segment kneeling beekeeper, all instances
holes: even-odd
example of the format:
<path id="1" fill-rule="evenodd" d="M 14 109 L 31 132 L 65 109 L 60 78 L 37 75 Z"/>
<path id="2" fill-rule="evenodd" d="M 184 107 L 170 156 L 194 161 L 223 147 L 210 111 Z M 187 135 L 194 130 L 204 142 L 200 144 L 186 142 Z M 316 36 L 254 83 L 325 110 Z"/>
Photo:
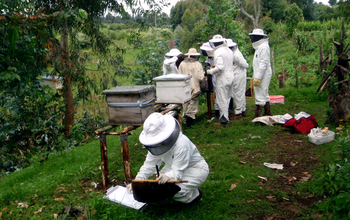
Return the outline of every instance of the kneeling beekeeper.
<path id="1" fill-rule="evenodd" d="M 169 115 L 163 115 L 160 113 L 153 113 L 144 121 L 143 130 L 139 137 L 140 142 L 148 149 L 148 153 L 145 162 L 134 179 L 147 179 L 154 173 L 156 165 L 160 167 L 164 161 L 165 165 L 161 170 L 158 178 L 159 184 L 163 184 L 170 180 L 186 180 L 189 182 L 176 184 L 182 189 L 178 193 L 174 195 L 173 199 L 183 203 L 189 203 L 197 201 L 201 199 L 202 193 L 199 188 L 207 178 L 209 171 L 209 167 L 205 160 L 200 154 L 197 148 L 180 130 L 180 126 L 177 120 L 173 117 Z"/>

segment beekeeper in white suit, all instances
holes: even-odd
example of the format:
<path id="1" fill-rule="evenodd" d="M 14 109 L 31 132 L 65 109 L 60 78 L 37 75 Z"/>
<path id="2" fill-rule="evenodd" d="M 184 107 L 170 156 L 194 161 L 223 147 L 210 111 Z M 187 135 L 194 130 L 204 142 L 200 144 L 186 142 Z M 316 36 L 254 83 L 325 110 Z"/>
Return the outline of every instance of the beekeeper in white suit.
<path id="1" fill-rule="evenodd" d="M 229 105 L 229 100 L 232 95 L 233 83 L 234 78 L 233 71 L 233 53 L 227 46 L 226 40 L 220 35 L 215 35 L 209 42 L 211 46 L 214 50 L 214 59 L 215 67 L 206 71 L 207 74 L 214 75 L 216 76 L 216 100 L 220 111 L 219 122 L 223 125 L 229 124 L 229 115 L 228 111 Z"/>
<path id="2" fill-rule="evenodd" d="M 253 61 L 253 78 L 254 92 L 256 108 L 254 117 L 260 117 L 261 111 L 264 106 L 264 116 L 271 116 L 269 92 L 269 86 L 271 79 L 272 73 L 270 61 L 270 53 L 269 40 L 267 36 L 262 29 L 255 29 L 249 35 L 251 39 L 252 45 L 255 50 Z"/>
<path id="3" fill-rule="evenodd" d="M 214 67 L 214 51 L 211 47 L 209 43 L 210 42 L 204 42 L 200 48 L 200 49 L 203 55 L 207 57 L 205 61 L 205 68 L 209 68 L 209 69 Z M 212 83 L 213 87 L 214 95 L 216 94 L 216 76 L 214 75 L 212 75 Z M 219 112 L 219 108 L 215 98 L 215 106 L 214 104 L 215 110 L 215 117 L 219 118 L 220 114 Z"/>
<path id="4" fill-rule="evenodd" d="M 246 87 L 246 80 L 247 76 L 246 75 L 247 69 L 249 65 L 243 55 L 238 48 L 238 45 L 230 39 L 227 39 L 227 43 L 229 48 L 233 51 L 233 75 L 234 73 L 233 90 L 232 97 L 234 101 L 235 105 L 235 114 L 229 119 L 234 119 L 241 118 L 246 112 L 246 99 L 245 95 Z"/>
<path id="5" fill-rule="evenodd" d="M 184 203 L 192 203 L 201 199 L 202 193 L 199 188 L 207 178 L 209 171 L 208 165 L 199 152 L 196 146 L 180 131 L 180 127 L 178 121 L 173 117 L 169 115 L 163 115 L 159 113 L 152 113 L 145 121 L 143 125 L 143 130 L 139 137 L 140 142 L 148 149 L 148 153 L 145 162 L 134 179 L 148 179 L 155 171 L 156 164 L 160 167 L 164 161 L 165 165 L 162 170 L 161 168 L 159 179 L 159 184 L 163 184 L 170 180 L 187 180 L 187 183 L 182 183 L 176 184 L 182 189 L 172 198 L 175 200 Z"/>
<path id="6" fill-rule="evenodd" d="M 176 67 L 176 63 L 178 60 L 178 56 L 184 53 L 181 52 L 181 51 L 175 48 L 173 50 L 172 48 L 169 52 L 165 54 L 164 59 L 165 57 L 163 64 L 163 75 L 173 74 L 177 74 L 178 70 L 177 65 Z"/>

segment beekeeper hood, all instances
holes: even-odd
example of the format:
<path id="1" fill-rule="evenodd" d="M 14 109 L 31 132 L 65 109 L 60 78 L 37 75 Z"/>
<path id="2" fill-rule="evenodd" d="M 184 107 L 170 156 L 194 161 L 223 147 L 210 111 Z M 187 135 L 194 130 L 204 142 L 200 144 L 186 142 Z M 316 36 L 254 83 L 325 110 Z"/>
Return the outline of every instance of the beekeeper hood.
<path id="1" fill-rule="evenodd" d="M 165 58 L 169 58 L 176 57 L 181 54 L 183 54 L 181 51 L 176 48 L 171 49 L 168 53 L 165 54 Z"/>
<path id="2" fill-rule="evenodd" d="M 214 57 L 214 52 L 209 43 L 210 42 L 205 42 L 205 44 L 204 42 L 200 48 L 201 51 L 204 56 L 213 57 Z"/>
<path id="3" fill-rule="evenodd" d="M 238 46 L 237 43 L 233 42 L 233 40 L 231 39 L 226 39 L 227 41 L 227 45 L 233 52 L 236 48 L 237 49 Z"/>
<path id="4" fill-rule="evenodd" d="M 226 43 L 226 39 L 221 36 L 222 35 L 216 34 L 218 35 L 214 35 L 212 39 L 209 40 L 209 42 L 210 46 L 214 49 L 219 46 Z"/>
<path id="5" fill-rule="evenodd" d="M 200 58 L 201 54 L 197 52 L 198 51 L 194 48 L 190 48 L 188 52 L 188 53 L 185 54 L 185 56 L 190 58 L 194 58 L 198 60 Z"/>
<path id="6" fill-rule="evenodd" d="M 145 121 L 143 125 L 143 130 L 139 137 L 140 142 L 147 148 L 150 153 L 157 156 L 165 153 L 173 147 L 179 136 L 180 132 L 180 127 L 178 122 L 172 116 L 168 115 L 163 115 L 157 112 L 151 114 Z"/>
<path id="7" fill-rule="evenodd" d="M 249 34 L 250 38 L 251 38 L 251 42 L 254 43 L 262 39 L 268 38 L 268 37 L 265 33 L 264 35 L 264 31 L 261 29 L 254 29 L 252 33 Z"/>

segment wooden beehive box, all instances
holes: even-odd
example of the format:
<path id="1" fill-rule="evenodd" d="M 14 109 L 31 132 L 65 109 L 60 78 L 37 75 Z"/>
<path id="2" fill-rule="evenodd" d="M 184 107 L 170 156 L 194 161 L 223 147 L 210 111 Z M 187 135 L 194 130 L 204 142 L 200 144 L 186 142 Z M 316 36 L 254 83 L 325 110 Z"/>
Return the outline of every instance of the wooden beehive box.
<path id="1" fill-rule="evenodd" d="M 178 74 L 167 74 L 169 75 L 164 75 L 157 77 L 156 77 L 152 80 L 156 81 L 156 103 L 180 104 L 182 104 L 190 100 L 191 98 L 191 77 L 193 76 Z"/>
<path id="2" fill-rule="evenodd" d="M 50 76 L 45 76 L 41 77 L 42 81 L 41 84 L 42 86 L 46 86 L 47 85 L 53 89 L 61 89 L 63 86 L 63 77 L 55 76 L 54 77 Z"/>
<path id="3" fill-rule="evenodd" d="M 141 126 L 146 119 L 150 114 L 154 112 L 154 104 L 155 96 L 154 94 L 155 86 L 149 85 L 144 85 L 142 86 L 119 86 L 103 91 L 103 95 L 105 93 L 108 106 L 109 116 L 109 124 L 114 125 L 120 125 Z"/>

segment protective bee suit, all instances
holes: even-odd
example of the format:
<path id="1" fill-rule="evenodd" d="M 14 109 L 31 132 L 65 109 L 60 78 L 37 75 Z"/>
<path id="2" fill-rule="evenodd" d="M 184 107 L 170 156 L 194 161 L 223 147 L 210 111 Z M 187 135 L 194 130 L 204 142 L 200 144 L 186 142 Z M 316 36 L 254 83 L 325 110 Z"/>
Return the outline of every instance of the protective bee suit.
<path id="1" fill-rule="evenodd" d="M 204 56 L 208 56 L 207 57 L 205 61 L 205 67 L 213 68 L 214 66 L 214 51 L 211 47 L 209 43 L 210 42 L 204 42 L 200 48 L 201 51 Z M 214 96 L 216 93 L 216 76 L 214 75 L 212 75 L 212 81 L 214 93 Z M 215 100 L 215 106 L 214 104 L 215 110 L 215 114 L 218 118 L 219 116 L 219 107 L 218 107 L 216 99 Z"/>
<path id="2" fill-rule="evenodd" d="M 182 52 L 175 48 L 176 49 L 172 49 L 167 53 L 165 54 L 164 59 L 165 57 L 163 64 L 163 75 L 172 74 L 177 74 L 178 69 L 176 65 L 176 64 L 178 60 L 178 56 L 182 54 Z"/>
<path id="3" fill-rule="evenodd" d="M 207 70 L 207 74 L 216 75 L 216 99 L 220 111 L 220 115 L 219 120 L 221 124 L 229 124 L 229 116 L 228 112 L 229 104 L 229 100 L 232 95 L 233 83 L 234 78 L 233 71 L 233 52 L 227 47 L 226 40 L 220 35 L 215 35 L 209 42 L 214 50 L 214 59 L 215 67 L 209 70 Z"/>
<path id="4" fill-rule="evenodd" d="M 263 106 L 265 111 L 264 115 L 272 115 L 270 109 L 269 86 L 271 79 L 272 73 L 270 59 L 270 51 L 269 42 L 268 36 L 264 33 L 262 29 L 254 29 L 252 33 L 249 34 L 251 38 L 253 49 L 254 47 L 255 51 L 253 62 L 253 69 L 254 75 L 253 73 L 254 81 L 253 79 L 255 102 L 256 106 L 255 117 L 259 117 Z"/>
<path id="5" fill-rule="evenodd" d="M 162 170 L 161 168 L 159 179 L 159 184 L 163 184 L 170 180 L 188 180 L 188 183 L 181 183 L 177 184 L 181 189 L 174 197 L 173 199 L 180 202 L 188 203 L 201 198 L 201 192 L 199 188 L 207 178 L 209 171 L 209 167 L 205 160 L 200 154 L 197 148 L 180 130 L 179 122 L 171 116 L 158 113 L 152 113 L 146 120 L 143 126 L 143 130 L 139 137 L 140 142 L 147 148 L 149 152 L 143 165 L 140 169 L 135 179 L 148 179 L 155 171 L 155 165 L 161 166 L 164 161 L 165 165 Z"/>
<path id="6" fill-rule="evenodd" d="M 228 40 L 228 46 L 233 52 L 233 75 L 234 73 L 233 89 L 232 98 L 234 99 L 235 107 L 235 114 L 233 117 L 233 119 L 240 117 L 245 113 L 246 109 L 246 99 L 245 95 L 246 87 L 246 82 L 247 74 L 246 76 L 247 69 L 249 65 L 238 48 L 238 45 L 230 39 L 226 39 Z"/>
<path id="7" fill-rule="evenodd" d="M 204 72 L 203 68 L 201 64 L 198 60 L 201 54 L 197 52 L 198 51 L 194 48 L 190 48 L 188 52 L 185 55 L 186 58 L 184 60 L 180 65 L 178 70 L 178 74 L 191 75 L 191 93 L 192 97 L 193 97 L 201 93 L 200 86 L 200 82 L 203 81 L 204 77 L 203 72 Z M 187 127 L 191 127 L 194 119 L 196 118 L 196 115 L 198 111 L 198 98 L 196 98 L 192 99 L 183 105 L 183 115 L 185 118 Z"/>

